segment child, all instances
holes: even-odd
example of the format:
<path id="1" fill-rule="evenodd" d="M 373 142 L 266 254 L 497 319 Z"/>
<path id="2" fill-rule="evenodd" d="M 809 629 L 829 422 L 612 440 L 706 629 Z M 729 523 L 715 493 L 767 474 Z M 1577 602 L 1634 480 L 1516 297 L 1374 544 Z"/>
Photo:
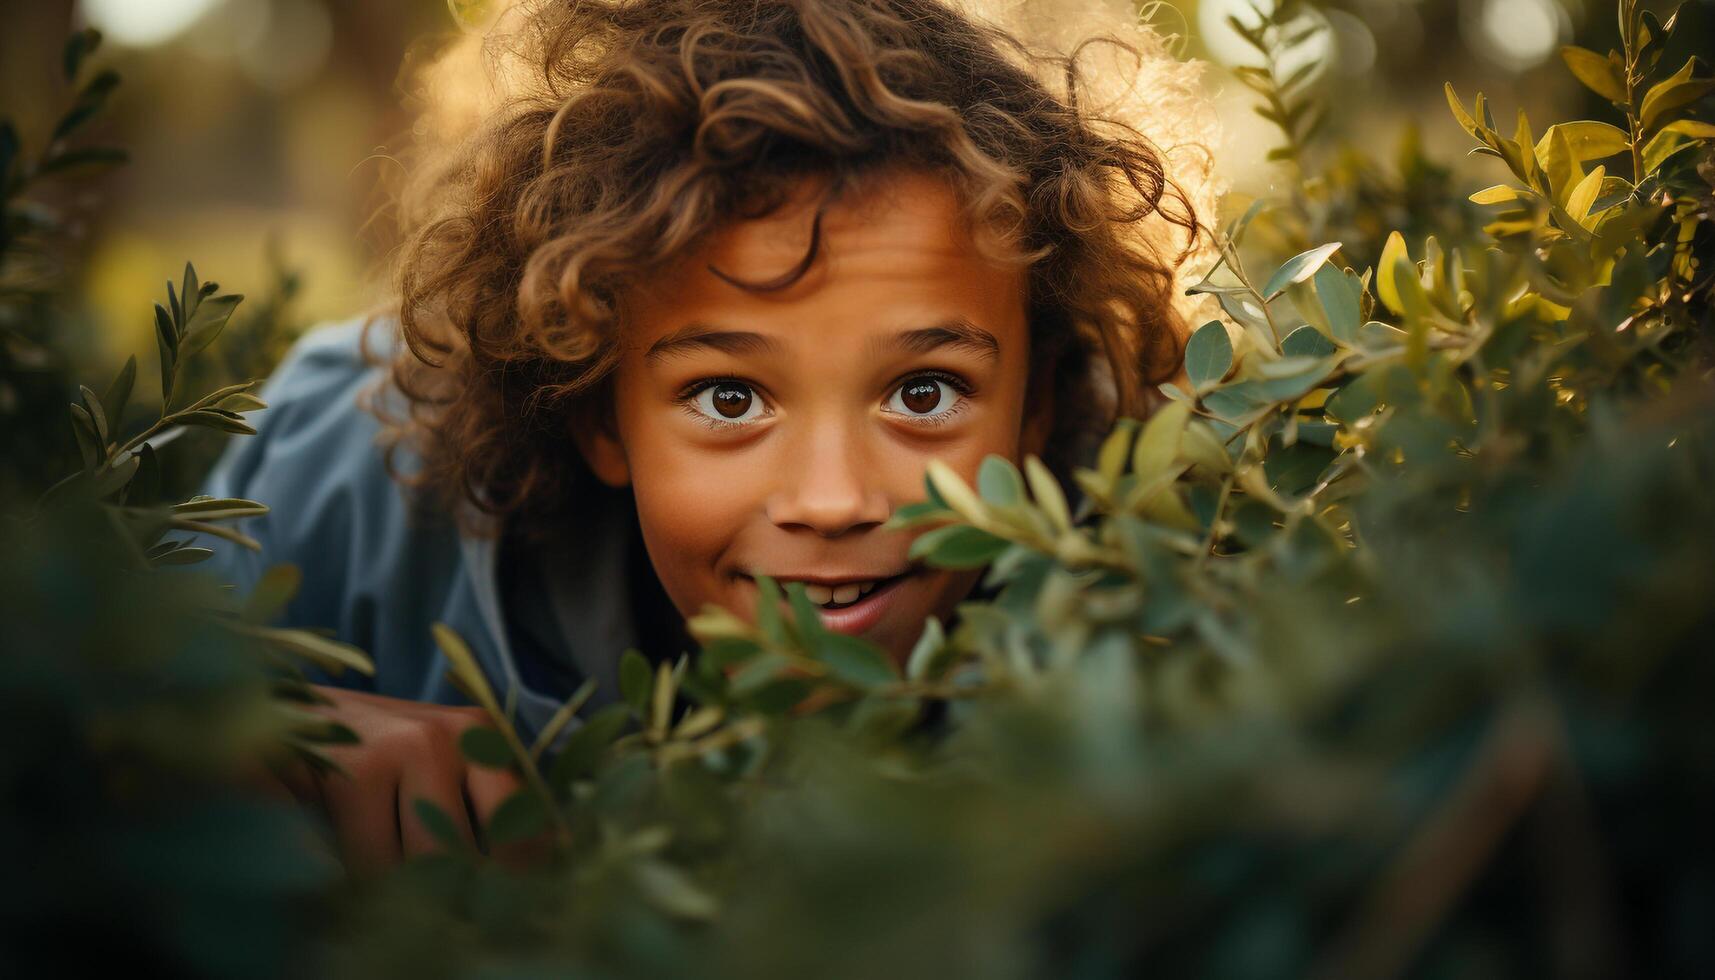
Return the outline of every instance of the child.
<path id="1" fill-rule="evenodd" d="M 376 658 L 375 679 L 343 677 L 329 710 L 363 738 L 337 753 L 353 779 L 291 779 L 292 791 L 325 807 L 352 863 L 374 867 L 435 846 L 409 804 L 428 797 L 474 832 L 513 785 L 506 775 L 462 765 L 456 735 L 481 719 L 446 682 L 427 627 L 445 621 L 467 638 L 497 690 L 514 693 L 520 728 L 534 730 L 585 677 L 598 680 L 598 701 L 616 696 L 618 654 L 632 645 L 659 659 L 690 649 L 683 618 L 712 602 L 751 616 L 757 574 L 804 583 L 827 624 L 903 655 L 930 616 L 947 618 L 978 577 L 909 563 L 910 534 L 882 529 L 894 509 L 921 497 L 925 463 L 939 457 L 970 478 L 985 455 L 1043 455 L 1061 475 L 1117 414 L 1146 415 L 1154 384 L 1177 375 L 1184 333 L 1174 274 L 1196 240 L 1193 201 L 1157 146 L 1118 122 L 1101 119 L 1074 61 L 1037 58 L 1009 34 L 939 0 L 562 1 L 515 8 L 486 47 L 487 101 L 475 104 L 431 86 L 431 148 L 400 200 L 409 241 L 397 259 L 398 317 L 316 331 L 300 342 L 266 387 L 256 436 L 236 441 L 210 478 L 207 493 L 260 499 L 274 509 L 250 526 L 262 553 L 223 552 L 224 570 L 245 589 L 267 565 L 292 561 L 305 572 L 289 621 L 332 628 Z M 1193 73 L 1171 69 L 1154 36 L 1130 26 L 1139 59 L 1124 77 L 1154 71 L 1152 96 L 1190 110 Z M 462 109 L 466 132 L 449 136 L 444 117 Z"/>

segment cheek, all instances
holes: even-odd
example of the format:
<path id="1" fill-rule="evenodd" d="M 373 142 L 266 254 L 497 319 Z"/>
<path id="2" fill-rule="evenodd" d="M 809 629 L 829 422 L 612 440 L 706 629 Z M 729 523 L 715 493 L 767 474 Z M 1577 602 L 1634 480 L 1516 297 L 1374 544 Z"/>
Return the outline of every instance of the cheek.
<path id="1" fill-rule="evenodd" d="M 716 567 L 759 510 L 753 468 L 735 466 L 721 454 L 711 454 L 646 438 L 628 442 L 628 453 L 639 520 L 651 559 L 663 585 L 679 607 L 693 610 L 717 598 L 709 592 L 720 586 Z"/>

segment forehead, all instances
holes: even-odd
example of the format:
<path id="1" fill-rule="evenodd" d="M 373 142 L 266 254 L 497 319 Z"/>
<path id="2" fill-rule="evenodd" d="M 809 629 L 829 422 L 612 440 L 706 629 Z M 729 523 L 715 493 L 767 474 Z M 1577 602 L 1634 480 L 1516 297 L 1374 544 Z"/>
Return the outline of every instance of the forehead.
<path id="1" fill-rule="evenodd" d="M 1025 294 L 1024 267 L 996 262 L 980 255 L 972 244 L 957 194 L 946 180 L 924 173 L 904 172 L 876 176 L 825 207 L 814 262 L 797 282 L 783 289 L 763 291 L 740 289 L 709 270 L 751 285 L 773 281 L 797 268 L 810 247 L 816 207 L 823 185 L 818 178 L 802 178 L 791 190 L 786 203 L 763 218 L 734 221 L 714 230 L 699 247 L 635 290 L 626 304 L 627 346 L 634 348 L 696 320 L 719 326 L 766 330 L 888 329 L 923 325 L 915 320 L 960 315 L 1000 332 L 1022 325 Z"/>

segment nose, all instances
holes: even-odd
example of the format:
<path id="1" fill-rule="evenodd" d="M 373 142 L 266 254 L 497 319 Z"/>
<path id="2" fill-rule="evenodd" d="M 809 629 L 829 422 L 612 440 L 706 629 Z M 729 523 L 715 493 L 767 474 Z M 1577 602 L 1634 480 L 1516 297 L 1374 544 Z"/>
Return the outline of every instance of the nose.
<path id="1" fill-rule="evenodd" d="M 765 503 L 768 520 L 785 529 L 807 530 L 824 537 L 834 537 L 880 525 L 891 516 L 891 505 L 881 483 L 881 474 L 855 433 L 832 426 L 806 432 L 782 459 L 775 490 Z"/>

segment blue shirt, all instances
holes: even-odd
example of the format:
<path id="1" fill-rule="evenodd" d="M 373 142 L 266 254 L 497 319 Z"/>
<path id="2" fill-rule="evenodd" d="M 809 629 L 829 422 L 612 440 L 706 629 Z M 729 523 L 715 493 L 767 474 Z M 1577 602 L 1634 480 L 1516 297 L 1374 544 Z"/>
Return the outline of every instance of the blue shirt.
<path id="1" fill-rule="evenodd" d="M 586 677 L 598 680 L 596 706 L 616 700 L 618 655 L 638 642 L 638 604 L 661 616 L 658 589 L 638 541 L 630 492 L 591 486 L 580 498 L 578 526 L 564 529 L 545 543 L 529 545 L 505 534 L 489 537 L 462 533 L 449 515 L 420 504 L 388 473 L 377 439 L 381 422 L 358 404 L 359 392 L 379 386 L 379 396 L 402 408 L 402 395 L 386 383 L 386 362 L 398 341 L 396 324 L 378 320 L 366 336 L 380 363 L 364 358 L 364 319 L 314 329 L 298 341 L 259 393 L 267 407 L 247 417 L 258 433 L 233 437 L 205 482 L 204 494 L 258 500 L 272 510 L 237 526 L 262 544 L 259 554 L 223 541 L 206 542 L 216 555 L 202 566 L 247 593 L 267 567 L 290 562 L 303 571 L 303 583 L 279 625 L 325 628 L 370 654 L 377 669 L 373 679 L 352 672 L 313 680 L 419 701 L 460 705 L 466 700 L 446 679 L 447 664 L 430 635 L 431 623 L 444 622 L 465 638 L 503 703 L 515 704 L 515 722 L 522 731 L 535 733 Z M 419 462 L 401 447 L 397 462 L 408 470 Z"/>

